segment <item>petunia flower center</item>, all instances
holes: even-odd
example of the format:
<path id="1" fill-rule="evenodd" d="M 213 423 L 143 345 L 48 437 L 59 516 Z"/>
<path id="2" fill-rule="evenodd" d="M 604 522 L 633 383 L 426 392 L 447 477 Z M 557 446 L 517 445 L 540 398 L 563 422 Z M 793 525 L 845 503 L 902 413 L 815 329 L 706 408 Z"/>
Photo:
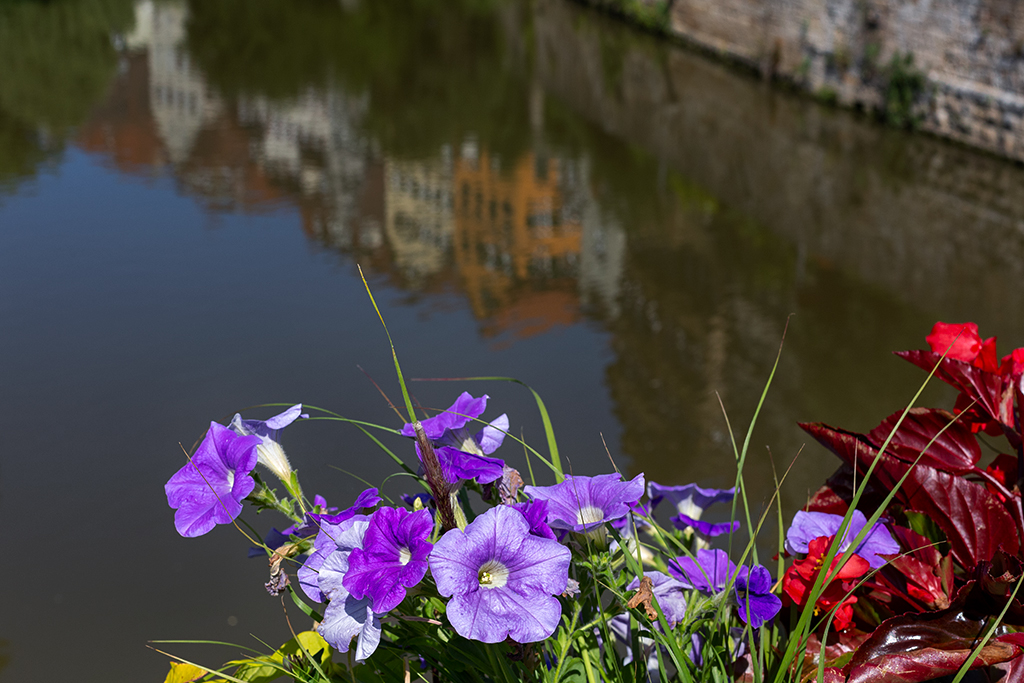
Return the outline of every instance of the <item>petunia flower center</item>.
<path id="1" fill-rule="evenodd" d="M 504 587 L 508 581 L 509 571 L 507 567 L 496 560 L 491 559 L 479 568 L 478 573 L 479 586 L 482 588 L 491 589 Z"/>
<path id="2" fill-rule="evenodd" d="M 604 513 L 601 508 L 594 506 L 587 506 L 580 509 L 577 513 L 577 523 L 581 525 L 588 526 L 600 522 L 604 519 Z"/>
<path id="3" fill-rule="evenodd" d="M 403 566 L 407 565 L 411 559 L 412 555 L 410 550 L 406 547 L 401 547 L 399 553 L 399 564 Z"/>
<path id="4" fill-rule="evenodd" d="M 235 477 L 235 471 L 228 468 L 227 473 L 227 481 L 229 490 L 233 490 L 234 481 Z"/>

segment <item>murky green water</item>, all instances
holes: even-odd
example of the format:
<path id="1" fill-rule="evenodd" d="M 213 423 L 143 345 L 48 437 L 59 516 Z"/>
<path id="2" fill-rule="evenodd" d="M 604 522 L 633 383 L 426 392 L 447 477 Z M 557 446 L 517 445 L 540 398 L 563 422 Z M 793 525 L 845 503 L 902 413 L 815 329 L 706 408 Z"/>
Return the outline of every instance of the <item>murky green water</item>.
<path id="1" fill-rule="evenodd" d="M 0 464 L 0 513 L 7 529 L 0 677 L 4 680 L 162 680 L 167 660 L 143 647 L 150 638 L 285 639 L 280 603 L 262 593 L 265 566 L 244 558 L 246 542 L 228 529 L 189 542 L 175 535 L 161 487 L 208 421 L 261 401 L 303 401 L 388 425 L 398 422 L 361 370 L 395 394 L 387 346 L 355 268 L 361 266 L 378 296 L 408 376 L 513 375 L 536 387 L 548 402 L 563 451 L 577 474 L 607 471 L 607 450 L 623 470 L 667 483 L 727 485 L 734 473 L 719 398 L 743 434 L 790 320 L 782 359 L 752 443 L 749 479 L 757 499 L 772 491 L 769 451 L 783 467 L 806 441 L 795 422 L 814 419 L 865 430 L 909 400 L 922 378 L 888 351 L 919 347 L 934 320 L 974 320 L 1006 350 L 1024 343 L 1024 172 L 1019 166 L 931 139 L 907 135 L 779 92 L 754 79 L 634 32 L 563 0 L 426 2 L 86 1 L 0 4 L 0 367 L 4 454 Z M 392 470 L 357 433 L 320 423 L 290 429 L 286 444 L 309 489 L 341 505 L 363 485 L 337 467 L 378 483 Z M 538 446 L 543 438 L 531 397 L 516 386 L 490 382 L 468 387 L 492 395 L 491 416 L 503 411 Z M 782 499 L 791 512 L 834 466 L 816 445 L 796 462 Z M 422 405 L 444 408 L 464 384 L 414 384 Z M 212 663 L 234 653 L 180 648 L 175 651 Z M 951 404 L 952 396 L 935 386 L 928 399 Z"/>

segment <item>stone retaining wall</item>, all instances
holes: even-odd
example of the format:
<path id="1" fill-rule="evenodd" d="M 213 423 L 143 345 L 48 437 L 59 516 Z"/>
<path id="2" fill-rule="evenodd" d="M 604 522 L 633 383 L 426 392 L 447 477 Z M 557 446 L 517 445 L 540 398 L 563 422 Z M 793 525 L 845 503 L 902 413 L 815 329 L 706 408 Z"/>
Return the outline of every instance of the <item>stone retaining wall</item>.
<path id="1" fill-rule="evenodd" d="M 827 100 L 872 109 L 900 108 L 901 76 L 903 93 L 914 103 L 905 112 L 895 111 L 896 117 L 912 113 L 923 130 L 1018 160 L 1024 160 L 1024 3 L 1016 0 L 668 0 L 638 0 L 652 8 L 665 8 L 669 33 L 761 71 L 764 76 L 786 80 Z M 625 0 L 589 0 L 593 5 L 620 6 Z M 913 74 L 923 75 L 922 87 L 914 87 Z M 912 65 L 905 64 L 906 55 L 912 55 Z M 894 57 L 904 65 L 893 68 Z"/>

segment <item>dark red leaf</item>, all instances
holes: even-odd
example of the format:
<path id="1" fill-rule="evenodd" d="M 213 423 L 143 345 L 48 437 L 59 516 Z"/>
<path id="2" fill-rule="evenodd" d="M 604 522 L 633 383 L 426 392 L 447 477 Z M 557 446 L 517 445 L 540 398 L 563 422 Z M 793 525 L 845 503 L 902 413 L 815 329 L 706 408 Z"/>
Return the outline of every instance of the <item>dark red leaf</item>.
<path id="1" fill-rule="evenodd" d="M 954 415 L 946 411 L 927 408 L 915 408 L 909 412 L 885 452 L 906 462 L 913 463 L 920 453 L 926 449 L 919 463 L 944 471 L 959 474 L 972 472 L 981 456 L 981 448 L 969 427 L 958 421 L 954 422 Z M 891 415 L 867 435 L 877 448 L 883 444 L 904 411 L 901 410 Z"/>
<path id="2" fill-rule="evenodd" d="M 940 354 L 919 350 L 896 352 L 897 355 L 929 372 L 939 363 L 935 376 L 956 388 L 978 403 L 990 416 L 1015 432 L 1013 414 L 1013 383 L 1011 378 L 987 371 L 965 362 L 948 358 L 942 359 Z"/>
<path id="3" fill-rule="evenodd" d="M 991 618 L 999 614 L 1009 596 L 1004 593 L 994 594 L 989 590 L 996 579 L 1009 579 L 1005 574 L 1012 562 L 1007 556 L 1000 554 L 996 563 L 979 565 L 977 578 L 970 581 L 959 591 L 949 608 L 937 611 L 897 616 L 882 623 L 860 647 L 846 668 L 850 680 L 862 683 L 891 680 L 924 681 L 957 672 L 977 645 Z M 972 668 L 997 664 L 1015 659 L 1020 655 L 1021 649 L 1015 638 L 996 638 L 989 642 L 972 664 Z M 1011 612 L 1019 610 L 1020 602 L 1015 600 Z"/>
<path id="4" fill-rule="evenodd" d="M 904 507 L 929 515 L 944 532 L 950 543 L 954 559 L 967 570 L 973 569 L 979 562 L 989 560 L 1000 547 L 1014 555 L 1021 549 L 1017 524 L 997 498 L 981 485 L 925 465 L 911 466 L 891 456 L 881 455 L 864 435 L 836 429 L 820 423 L 799 425 L 862 475 L 877 457 L 880 461 L 873 474 L 880 486 L 892 490 L 905 472 L 911 472 L 895 497 Z"/>
<path id="5" fill-rule="evenodd" d="M 822 512 L 833 514 L 845 515 L 853 496 L 854 479 L 852 466 L 844 463 L 809 500 L 803 510 Z M 888 492 L 880 490 L 873 479 L 867 486 L 860 500 L 859 507 L 864 511 L 873 512 L 883 501 Z M 857 483 L 861 484 L 862 478 L 858 478 Z"/>

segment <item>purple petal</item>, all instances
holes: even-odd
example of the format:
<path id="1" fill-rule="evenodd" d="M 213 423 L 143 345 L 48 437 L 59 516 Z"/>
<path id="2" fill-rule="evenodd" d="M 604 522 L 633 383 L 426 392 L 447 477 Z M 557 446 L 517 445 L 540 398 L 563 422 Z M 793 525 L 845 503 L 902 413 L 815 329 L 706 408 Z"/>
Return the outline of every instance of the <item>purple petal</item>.
<path id="1" fill-rule="evenodd" d="M 571 552 L 555 541 L 530 535 L 528 522 L 522 514 L 510 506 L 498 506 L 477 517 L 464 531 L 457 529 L 450 530 L 436 544 L 428 562 L 440 595 L 454 597 L 448 602 L 447 615 L 457 633 L 465 637 L 489 643 L 499 642 L 508 637 L 520 643 L 541 641 L 552 634 L 560 621 L 561 605 L 554 596 L 566 590 Z M 501 577 L 493 583 L 482 580 L 485 570 Z"/>
<path id="2" fill-rule="evenodd" d="M 266 420 L 265 424 L 268 429 L 274 430 L 278 430 L 282 429 L 301 417 L 308 418 L 308 414 L 302 414 L 302 404 L 296 404 L 279 414 Z"/>
<path id="3" fill-rule="evenodd" d="M 695 530 L 697 534 L 705 538 L 711 538 L 738 530 L 740 526 L 740 520 L 735 520 L 731 522 L 719 523 L 715 524 L 691 518 L 684 514 L 680 514 L 670 519 L 675 527 L 681 530 L 691 528 Z"/>
<path id="4" fill-rule="evenodd" d="M 593 477 L 577 476 L 566 476 L 562 483 L 546 487 L 526 486 L 524 490 L 533 500 L 547 500 L 549 507 L 548 522 L 552 527 L 580 532 L 590 531 L 607 522 L 624 517 L 644 493 L 644 479 L 642 474 L 624 483 L 618 473 Z"/>
<path id="5" fill-rule="evenodd" d="M 495 451 L 502 443 L 509 428 L 509 421 L 506 414 L 502 414 L 478 432 L 474 437 L 482 452 L 487 455 Z"/>
<path id="6" fill-rule="evenodd" d="M 816 538 L 834 536 L 841 525 L 844 516 L 818 512 L 797 511 L 786 536 L 785 549 L 792 554 L 808 553 L 808 543 Z M 876 524 L 868 533 L 855 552 L 866 560 L 874 569 L 884 565 L 886 560 L 878 555 L 895 554 L 899 552 L 899 546 L 884 525 Z M 859 510 L 854 510 L 843 541 L 839 550 L 844 551 L 849 547 L 849 543 L 860 533 L 867 521 L 864 513 Z"/>
<path id="7" fill-rule="evenodd" d="M 316 631 L 333 647 L 343 653 L 348 652 L 353 638 L 358 638 L 355 653 L 355 661 L 360 662 L 364 661 L 376 650 L 381 638 L 381 625 L 379 619 L 372 611 L 369 599 L 357 600 L 350 597 L 346 599 L 333 600 L 328 604 L 324 616 L 324 620 Z"/>
<path id="8" fill-rule="evenodd" d="M 256 482 L 248 475 L 255 467 L 258 456 L 256 448 L 260 441 L 256 436 L 241 436 L 213 421 L 204 439 L 189 462 L 170 478 L 164 488 L 169 506 L 176 509 L 174 526 L 182 536 L 195 537 L 209 532 L 215 525 L 230 523 L 241 513 L 241 502 L 253 489 Z"/>
<path id="9" fill-rule="evenodd" d="M 428 439 L 433 440 L 441 439 L 446 429 L 456 430 L 461 428 L 484 412 L 488 398 L 487 394 L 475 399 L 467 392 L 463 392 L 451 407 L 434 417 L 422 420 L 421 424 Z M 403 426 L 401 434 L 408 437 L 415 437 L 415 431 L 412 423 L 408 423 Z"/>
<path id="10" fill-rule="evenodd" d="M 497 643 L 509 638 L 518 643 L 538 642 L 547 638 L 555 631 L 561 618 L 561 605 L 557 599 L 538 591 L 532 591 L 524 595 L 496 589 L 479 591 L 454 596 L 447 605 L 446 614 L 456 632 L 466 638 L 487 643 Z"/>
<path id="11" fill-rule="evenodd" d="M 385 508 L 378 509 L 372 516 L 361 549 L 354 549 L 349 559 L 350 565 L 344 580 L 345 588 L 357 599 L 371 597 L 374 613 L 385 613 L 395 608 L 405 598 L 406 589 L 420 583 L 427 570 L 427 558 L 433 545 L 426 540 L 433 529 L 433 519 L 427 510 L 409 513 L 405 508 Z"/>
<path id="12" fill-rule="evenodd" d="M 703 488 L 693 484 L 678 486 L 664 486 L 655 482 L 651 482 L 648 486 L 648 495 L 652 502 L 652 507 L 657 505 L 661 500 L 666 499 L 675 507 L 678 513 L 684 514 L 694 519 L 699 519 L 704 509 L 717 502 L 728 502 L 732 500 L 735 494 L 735 488 L 725 489 Z"/>
<path id="13" fill-rule="evenodd" d="M 746 566 L 740 567 L 736 577 L 734 588 L 736 594 L 741 619 L 756 629 L 767 621 L 771 620 L 781 609 L 781 599 L 770 592 L 772 583 L 771 576 L 765 567 L 757 565 L 752 568 Z"/>
<path id="14" fill-rule="evenodd" d="M 514 503 L 510 506 L 523 514 L 530 526 L 529 532 L 533 535 L 545 538 L 552 540 L 556 540 L 555 534 L 546 522 L 547 512 L 547 501 L 541 500 L 518 503 Z"/>
<path id="15" fill-rule="evenodd" d="M 368 523 L 368 516 L 357 515 L 335 524 L 323 519 L 319 520 L 320 530 L 314 541 L 314 550 L 298 570 L 297 576 L 304 593 L 314 602 L 324 602 L 327 598 L 320 584 L 320 571 L 327 558 L 337 551 L 342 554 L 336 560 L 344 560 L 345 571 L 347 571 L 349 554 L 353 549 L 361 547 Z"/>
<path id="16" fill-rule="evenodd" d="M 439 446 L 435 451 L 447 481 L 453 483 L 464 480 L 474 480 L 482 484 L 490 483 L 501 478 L 504 470 L 504 462 L 499 459 L 467 453 L 447 446 Z M 418 444 L 416 448 L 418 457 L 420 453 Z"/>
<path id="17" fill-rule="evenodd" d="M 729 558 L 727 553 L 723 550 L 699 549 L 696 554 L 696 559 L 689 557 L 678 557 L 670 562 L 668 568 L 669 573 L 686 586 L 709 594 L 721 592 L 728 582 L 730 577 L 736 575 L 736 567 Z"/>
<path id="18" fill-rule="evenodd" d="M 337 548 L 324 562 L 319 573 L 320 586 L 326 599 L 329 599 L 323 622 L 318 630 L 327 642 L 342 652 L 348 652 L 353 637 L 359 638 L 355 656 L 358 661 L 365 660 L 378 646 L 381 634 L 381 627 L 379 619 L 372 609 L 368 598 L 358 600 L 352 597 L 344 587 L 343 580 L 349 569 L 349 553 L 358 549 L 369 522 L 365 520 L 353 521 L 347 529 L 339 533 Z"/>

